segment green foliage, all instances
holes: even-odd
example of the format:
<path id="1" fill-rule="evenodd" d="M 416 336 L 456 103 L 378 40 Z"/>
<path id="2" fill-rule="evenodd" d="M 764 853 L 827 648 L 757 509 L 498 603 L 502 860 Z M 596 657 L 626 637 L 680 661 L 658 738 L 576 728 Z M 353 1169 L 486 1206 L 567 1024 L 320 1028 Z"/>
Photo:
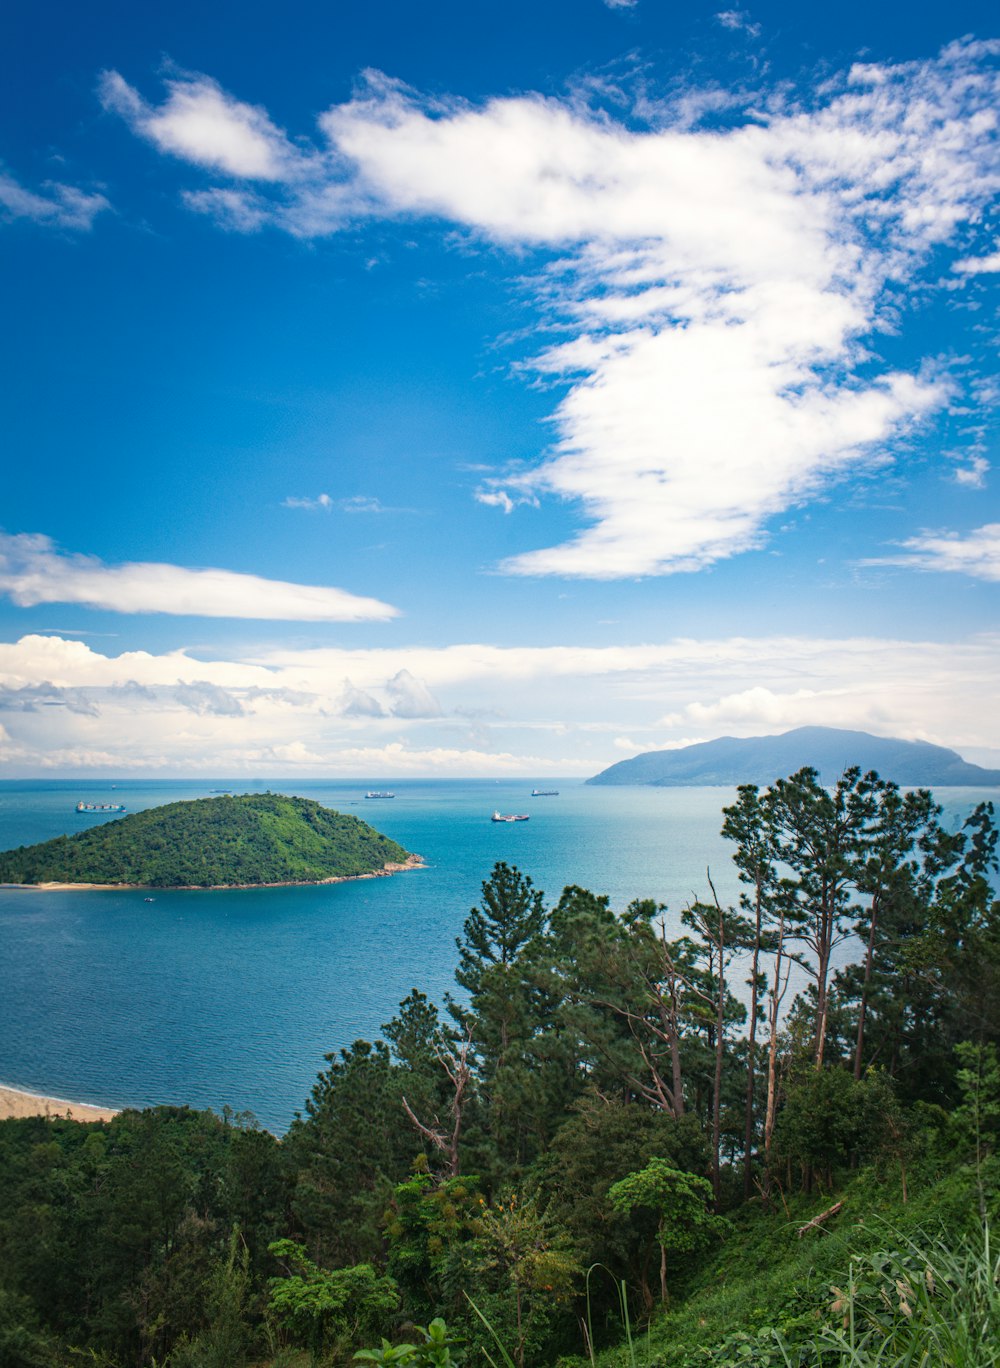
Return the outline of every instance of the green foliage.
<path id="1" fill-rule="evenodd" d="M 50 1368 L 82 1358 L 107 1368 L 297 1368 L 358 1362 L 508 1368 L 604 1362 L 652 1368 L 975 1363 L 975 1345 L 996 1341 L 996 1270 L 982 1239 L 1000 1208 L 1000 906 L 991 893 L 998 833 L 984 804 L 958 833 L 941 831 L 931 799 L 852 771 L 829 793 L 806 770 L 762 793 L 746 785 L 725 818 L 743 888 L 739 912 L 694 899 L 672 940 L 665 907 L 640 897 L 616 913 L 607 898 L 571 884 L 552 907 L 517 868 L 497 864 L 464 926 L 456 978 L 463 995 L 445 1016 L 415 988 L 377 1039 L 329 1055 L 301 1115 L 281 1142 L 248 1119 L 170 1108 L 123 1113 L 106 1126 L 40 1118 L 0 1123 L 0 1368 Z M 305 879 L 352 821 L 297 800 L 264 795 L 189 805 L 160 845 L 149 842 L 150 876 L 177 875 L 176 844 L 201 863 L 190 883 L 282 869 Z M 726 968 L 736 946 L 748 951 L 757 1045 L 735 1036 L 743 1017 Z M 784 1016 L 778 1009 L 790 952 L 809 966 L 813 985 Z M 847 931 L 862 936 L 864 963 L 832 972 L 832 949 Z M 156 823 L 151 813 L 91 833 L 97 849 Z M 77 876 L 108 882 L 132 872 L 119 862 Z"/>
<path id="2" fill-rule="evenodd" d="M 459 1293 L 468 1273 L 469 1253 L 485 1204 L 475 1179 L 434 1180 L 424 1164 L 406 1181 L 396 1187 L 383 1223 L 389 1244 L 387 1268 L 405 1294 L 412 1315 L 425 1317 L 430 1308 L 451 1309 L 460 1304 Z"/>
<path id="3" fill-rule="evenodd" d="M 432 1320 L 427 1327 L 414 1326 L 421 1338 L 418 1342 L 393 1345 L 384 1339 L 379 1350 L 361 1350 L 353 1356 L 355 1360 L 384 1365 L 398 1365 L 402 1368 L 457 1368 L 463 1360 L 458 1348 L 464 1341 L 449 1336 L 444 1320 L 439 1317 Z"/>
<path id="4" fill-rule="evenodd" d="M 286 1269 L 286 1275 L 269 1279 L 268 1311 L 273 1320 L 288 1336 L 292 1342 L 307 1348 L 318 1358 L 342 1346 L 345 1350 L 358 1340 L 383 1330 L 398 1308 L 398 1294 L 395 1283 L 366 1264 L 332 1270 L 322 1269 L 309 1259 L 303 1246 L 286 1239 L 272 1243 L 270 1252 Z"/>
<path id="5" fill-rule="evenodd" d="M 155 807 L 78 833 L 0 854 L 0 881 L 30 884 L 46 882 L 100 883 L 155 887 L 211 887 L 310 882 L 339 877 L 353 877 L 382 870 L 385 864 L 406 862 L 407 851 L 357 818 L 326 809 L 312 800 L 267 793 L 201 799 Z"/>
<path id="6" fill-rule="evenodd" d="M 611 1187 L 609 1197 L 615 1210 L 627 1216 L 640 1207 L 650 1211 L 657 1218 L 656 1241 L 662 1251 L 661 1274 L 661 1299 L 666 1302 L 666 1268 L 671 1256 L 699 1253 L 724 1234 L 728 1223 L 711 1213 L 712 1188 L 704 1178 L 673 1168 L 665 1159 L 655 1158 L 642 1170 L 629 1174 Z"/>

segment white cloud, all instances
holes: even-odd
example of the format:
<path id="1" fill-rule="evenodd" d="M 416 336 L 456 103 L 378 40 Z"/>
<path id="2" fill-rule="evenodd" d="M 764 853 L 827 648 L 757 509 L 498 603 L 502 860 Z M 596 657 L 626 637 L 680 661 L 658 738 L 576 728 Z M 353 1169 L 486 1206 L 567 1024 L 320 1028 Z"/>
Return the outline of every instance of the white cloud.
<path id="1" fill-rule="evenodd" d="M 441 717 L 443 711 L 441 705 L 422 680 L 418 679 L 408 669 L 402 669 L 386 683 L 386 692 L 391 702 L 391 711 L 393 716 L 408 719 Z"/>
<path id="2" fill-rule="evenodd" d="M 74 603 L 124 613 L 145 613 L 299 621 L 382 621 L 398 616 L 398 609 L 374 599 L 360 597 L 336 588 L 296 584 L 213 568 L 195 569 L 159 563 L 128 563 L 112 567 L 91 556 L 62 552 L 44 534 L 0 534 L 0 590 L 21 607 L 44 603 Z"/>
<path id="3" fill-rule="evenodd" d="M 1000 246 L 995 252 L 982 257 L 970 257 L 961 259 L 952 265 L 953 271 L 965 274 L 992 274 L 1000 272 Z"/>
<path id="4" fill-rule="evenodd" d="M 749 12 L 737 9 L 731 9 L 716 13 L 715 19 L 721 26 L 731 31 L 744 32 L 751 38 L 758 38 L 761 33 L 761 24 L 752 22 Z"/>
<path id="5" fill-rule="evenodd" d="M 376 697 L 366 691 L 355 688 L 350 681 L 345 679 L 343 690 L 338 701 L 337 710 L 342 716 L 364 718 L 385 717 L 386 710 Z"/>
<path id="6" fill-rule="evenodd" d="M 159 108 L 152 107 L 116 72 L 106 70 L 100 78 L 99 93 L 105 108 L 122 116 L 138 134 L 148 139 L 160 150 L 208 168 L 220 170 L 234 176 L 270 182 L 284 181 L 298 174 L 307 158 L 271 121 L 264 110 L 234 99 L 206 76 L 181 76 L 165 82 L 169 96 Z"/>
<path id="7" fill-rule="evenodd" d="M 188 684 L 179 684 L 174 691 L 174 696 L 182 706 L 201 716 L 236 717 L 243 716 L 246 710 L 234 693 L 215 684 L 202 680 L 198 680 Z"/>
<path id="8" fill-rule="evenodd" d="M 40 192 L 28 190 L 9 174 L 0 170 L 0 220 L 26 219 L 45 226 L 85 231 L 90 229 L 97 215 L 111 207 L 104 194 L 85 192 L 75 187 L 52 181 L 44 182 Z"/>
<path id="9" fill-rule="evenodd" d="M 318 120 L 325 145 L 302 148 L 274 125 L 263 110 L 239 102 L 205 76 L 173 79 L 163 106 L 153 110 L 117 75 L 105 79 L 105 100 L 160 148 L 253 184 L 202 191 L 199 206 L 234 227 L 270 222 L 300 237 L 330 233 L 361 217 L 426 216 L 516 250 L 545 253 L 536 298 L 566 339 L 536 357 L 537 370 L 569 386 L 554 414 L 555 442 L 533 469 L 486 480 L 476 497 L 505 511 L 547 496 L 576 505 L 587 525 L 564 543 L 514 555 L 502 567 L 511 574 L 614 578 L 695 570 L 765 543 L 769 518 L 863 468 L 886 462 L 907 432 L 942 408 L 950 389 L 930 368 L 911 375 L 879 368 L 864 345 L 882 327 L 935 248 L 981 218 L 998 187 L 992 160 L 1000 79 L 991 68 L 994 44 L 952 44 L 933 62 L 861 66 L 770 109 L 764 96 L 723 128 L 690 126 L 691 88 L 662 108 L 663 126 L 640 132 L 573 99 L 503 98 L 475 107 L 457 100 L 427 99 L 376 71 L 349 102 L 329 108 Z M 729 29 L 753 30 L 747 12 L 734 8 L 716 16 Z"/>
<path id="10" fill-rule="evenodd" d="M 8 773 L 71 768 L 70 755 L 104 755 L 109 766 L 236 775 L 281 775 L 293 767 L 328 774 L 593 774 L 624 754 L 676 746 L 728 732 L 756 736 L 814 723 L 927 740 L 964 749 L 1000 747 L 1000 721 L 994 704 L 1000 671 L 1000 633 L 955 641 L 791 637 L 688 639 L 612 647 L 508 647 L 468 642 L 445 648 L 276 650 L 256 659 L 196 659 L 182 652 L 106 655 L 81 642 L 34 635 L 0 646 L 0 714 L 8 733 Z M 393 702 L 409 697 L 425 704 L 392 714 Z"/>
<path id="11" fill-rule="evenodd" d="M 991 467 L 989 461 L 984 457 L 976 455 L 967 457 L 968 464 L 961 466 L 957 466 L 953 473 L 953 477 L 956 483 L 967 488 L 981 489 L 985 487 L 986 476 Z"/>
<path id="12" fill-rule="evenodd" d="M 906 540 L 902 546 L 908 554 L 868 560 L 863 564 L 872 565 L 886 564 L 905 566 L 926 571 L 958 573 L 989 581 L 1000 581 L 1000 523 L 985 525 L 966 534 L 950 533 L 925 533 Z"/>
<path id="13" fill-rule="evenodd" d="M 330 511 L 334 505 L 334 501 L 328 493 L 321 493 L 315 497 L 298 497 L 290 496 L 282 501 L 282 506 L 294 509 Z"/>

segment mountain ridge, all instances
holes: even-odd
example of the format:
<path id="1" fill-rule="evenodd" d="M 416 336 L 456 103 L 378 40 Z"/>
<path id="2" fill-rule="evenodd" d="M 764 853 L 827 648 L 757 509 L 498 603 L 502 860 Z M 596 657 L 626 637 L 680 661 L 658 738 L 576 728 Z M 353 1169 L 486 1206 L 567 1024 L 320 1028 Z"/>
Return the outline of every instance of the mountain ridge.
<path id="1" fill-rule="evenodd" d="M 846 768 L 857 764 L 863 771 L 876 770 L 882 777 L 904 786 L 1000 786 L 1000 770 L 991 770 L 966 762 L 956 751 L 927 742 L 880 737 L 860 731 L 816 726 L 795 728 L 787 732 L 759 737 L 722 737 L 676 749 L 645 752 L 612 765 L 584 782 L 590 785 L 635 785 L 665 787 L 700 786 L 731 786 L 744 783 L 766 785 L 807 765 L 816 769 L 823 784 L 834 784 Z"/>

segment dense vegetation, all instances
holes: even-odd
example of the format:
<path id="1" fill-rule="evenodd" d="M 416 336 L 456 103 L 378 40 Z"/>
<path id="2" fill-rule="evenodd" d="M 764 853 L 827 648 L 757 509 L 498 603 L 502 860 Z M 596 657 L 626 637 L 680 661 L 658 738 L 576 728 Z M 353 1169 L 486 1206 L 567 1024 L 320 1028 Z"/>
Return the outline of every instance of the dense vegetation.
<path id="1" fill-rule="evenodd" d="M 376 1043 L 360 1041 L 328 1058 L 301 1115 L 281 1142 L 244 1119 L 163 1107 L 88 1126 L 38 1119 L 0 1124 L 0 1366 L 31 1368 L 74 1362 L 202 1368 L 344 1364 L 363 1349 L 366 1361 L 418 1365 L 647 1365 L 651 1368 L 900 1364 L 984 1368 L 1000 1362 L 1000 1268 L 988 1238 L 1000 1201 L 1000 908 L 991 889 L 998 840 L 990 806 L 977 807 L 960 833 L 944 831 L 932 798 L 850 770 L 832 791 L 805 770 L 763 792 L 745 785 L 723 817 L 745 892 L 738 908 L 720 906 L 713 895 L 684 909 L 678 936 L 658 905 L 639 900 L 617 915 L 603 896 L 569 886 L 552 906 L 520 871 L 498 863 L 458 939 L 457 994 L 439 1009 L 414 989 Z M 859 962 L 838 971 L 834 949 L 850 935 Z M 790 968 L 807 986 L 788 1003 Z"/>
<path id="2" fill-rule="evenodd" d="M 47 882 L 116 884 L 156 887 L 202 887 L 314 882 L 335 877 L 353 877 L 384 869 L 385 864 L 406 862 L 407 851 L 357 818 L 328 809 L 311 800 L 268 793 L 184 801 L 153 808 L 78 833 L 0 854 L 0 882 L 31 884 Z"/>

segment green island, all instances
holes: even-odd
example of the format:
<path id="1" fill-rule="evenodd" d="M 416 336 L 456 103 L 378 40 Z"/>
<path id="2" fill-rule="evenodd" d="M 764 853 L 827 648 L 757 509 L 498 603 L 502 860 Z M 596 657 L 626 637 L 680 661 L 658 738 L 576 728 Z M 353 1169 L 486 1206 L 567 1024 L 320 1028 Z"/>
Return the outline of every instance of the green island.
<path id="1" fill-rule="evenodd" d="M 989 1368 L 1000 1364 L 1000 906 L 995 893 L 998 833 L 991 804 L 981 802 L 958 831 L 945 826 L 933 797 L 851 769 L 828 788 L 807 768 L 762 790 L 745 784 L 721 818 L 743 891 L 735 906 L 720 906 L 710 885 L 675 917 L 646 897 L 614 910 L 607 896 L 572 884 L 550 900 L 516 866 L 496 863 L 457 940 L 455 991 L 439 1008 L 415 987 L 377 1038 L 329 1053 L 302 1112 L 280 1139 L 245 1117 L 167 1106 L 120 1112 L 108 1123 L 35 1116 L 0 1122 L 0 1366 L 50 1368 L 85 1362 L 105 1368 L 322 1368 L 361 1363 L 430 1368 Z"/>
<path id="2" fill-rule="evenodd" d="M 159 888 L 259 886 L 321 882 L 380 874 L 390 868 L 415 864 L 415 859 L 401 846 L 356 817 L 327 809 L 312 800 L 267 792 L 184 801 L 153 808 L 71 835 L 0 853 L 0 882 L 27 885 L 55 883 Z"/>

